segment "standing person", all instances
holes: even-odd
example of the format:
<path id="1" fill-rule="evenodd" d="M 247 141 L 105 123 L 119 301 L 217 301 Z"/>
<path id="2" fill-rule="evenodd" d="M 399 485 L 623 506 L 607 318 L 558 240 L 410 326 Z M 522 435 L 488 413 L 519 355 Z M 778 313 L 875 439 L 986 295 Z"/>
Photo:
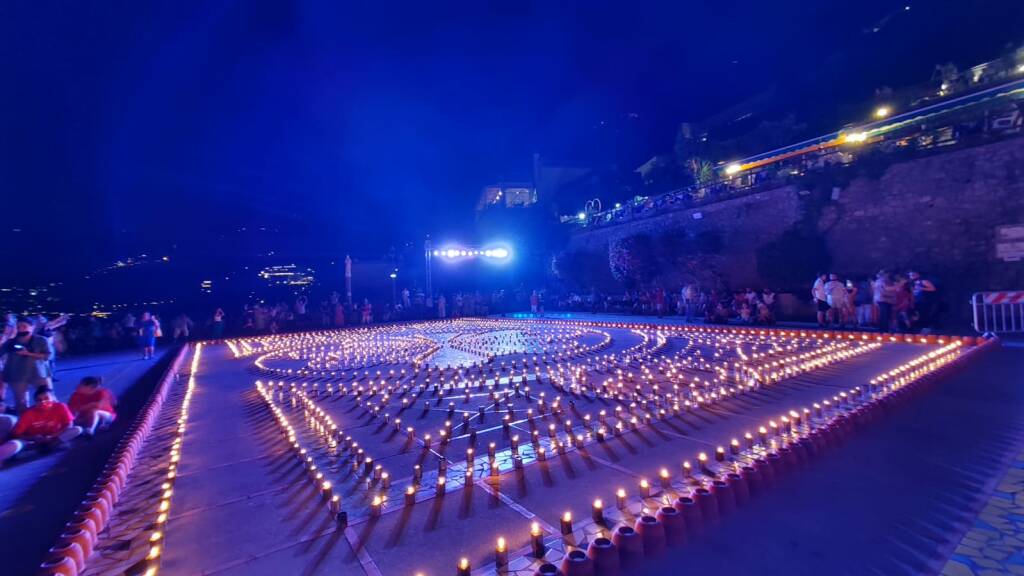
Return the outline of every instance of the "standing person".
<path id="1" fill-rule="evenodd" d="M 212 335 L 214 339 L 218 339 L 223 336 L 225 327 L 225 313 L 219 306 L 215 311 L 212 318 L 211 329 Z M 254 318 L 257 313 L 259 312 L 254 312 Z M 258 324 L 256 328 L 261 328 Z"/>
<path id="2" fill-rule="evenodd" d="M 438 318 L 442 319 L 446 319 L 446 306 L 447 302 L 445 297 L 442 292 L 437 298 L 437 302 Z"/>
<path id="3" fill-rule="evenodd" d="M 370 324 L 372 320 L 372 305 L 369 300 L 364 298 L 362 309 L 362 324 Z"/>
<path id="4" fill-rule="evenodd" d="M 67 405 L 57 401 L 50 387 L 45 385 L 37 388 L 34 395 L 35 405 L 23 412 L 7 436 L 0 430 L 0 441 L 4 441 L 0 448 L 0 463 L 28 447 L 34 447 L 44 452 L 60 447 L 81 434 L 82 430 L 77 426 L 72 425 L 73 417 Z M 4 418 L 0 425 L 6 426 L 12 420 Z"/>
<path id="5" fill-rule="evenodd" d="M 869 279 L 863 276 L 855 285 L 854 304 L 856 312 L 856 320 L 858 328 L 866 328 L 874 324 L 874 309 L 873 298 L 874 290 Z"/>
<path id="6" fill-rule="evenodd" d="M 684 301 L 685 311 L 685 319 L 688 324 L 691 320 L 699 316 L 699 302 L 700 290 L 696 283 L 690 282 L 684 287 L 682 296 Z"/>
<path id="7" fill-rule="evenodd" d="M 846 317 L 848 293 L 846 287 L 837 274 L 830 274 L 828 282 L 824 285 L 827 296 L 827 302 L 830 309 L 831 323 L 836 327 L 846 323 Z"/>
<path id="8" fill-rule="evenodd" d="M 344 304 L 340 301 L 334 303 L 334 327 L 345 327 L 345 313 Z"/>
<path id="9" fill-rule="evenodd" d="M 29 391 L 34 387 L 49 386 L 49 366 L 50 348 L 45 338 L 33 334 L 34 322 L 28 317 L 17 319 L 15 335 L 0 347 L 0 358 L 6 359 L 0 380 L 0 405 L 2 405 L 8 385 L 14 394 L 16 410 L 21 413 L 27 409 L 29 404 Z"/>
<path id="10" fill-rule="evenodd" d="M 811 293 L 816 305 L 818 327 L 823 328 L 827 326 L 830 307 L 828 303 L 828 295 L 825 286 L 828 281 L 828 275 L 825 273 L 819 273 L 812 287 Z"/>
<path id="11" fill-rule="evenodd" d="M 893 312 L 896 301 L 896 289 L 889 275 L 885 270 L 880 270 L 877 275 L 873 287 L 873 297 L 875 305 L 877 309 L 878 327 L 881 332 L 888 332 L 892 331 Z"/>
<path id="12" fill-rule="evenodd" d="M 908 278 L 901 276 L 896 280 L 896 295 L 894 309 L 896 317 L 897 325 L 901 332 L 908 333 L 914 329 L 916 322 L 914 311 L 914 303 L 912 287 L 911 283 Z"/>
<path id="13" fill-rule="evenodd" d="M 656 314 L 658 318 L 662 318 L 664 315 L 666 294 L 663 288 L 659 287 L 655 289 L 654 298 L 654 306 Z"/>
<path id="14" fill-rule="evenodd" d="M 301 326 L 305 326 L 306 316 L 307 311 L 308 297 L 304 295 L 300 295 L 296 300 L 294 306 L 294 311 L 297 324 Z"/>
<path id="15" fill-rule="evenodd" d="M 539 302 L 539 293 L 535 290 L 531 293 L 530 300 L 530 305 L 531 313 L 537 314 L 538 310 Z"/>
<path id="16" fill-rule="evenodd" d="M 175 341 L 189 340 L 191 330 L 194 324 L 192 320 L 183 311 L 173 320 L 173 329 L 174 327 L 173 337 Z"/>
<path id="17" fill-rule="evenodd" d="M 97 429 L 106 429 L 113 423 L 116 417 L 116 399 L 111 391 L 102 385 L 102 378 L 93 376 L 83 377 L 68 402 L 68 406 L 74 418 L 74 423 L 83 428 L 83 433 L 90 437 L 94 435 Z"/>
<path id="18" fill-rule="evenodd" d="M 917 322 L 924 334 L 931 330 L 938 304 L 937 299 L 937 289 L 933 282 L 923 277 L 917 271 L 909 271 L 908 277 L 911 284 L 913 297 L 914 314 L 917 318 Z"/>
<path id="19" fill-rule="evenodd" d="M 149 359 L 153 358 L 159 323 L 148 311 L 143 311 L 137 327 L 137 331 L 139 343 L 143 350 L 143 359 Z"/>

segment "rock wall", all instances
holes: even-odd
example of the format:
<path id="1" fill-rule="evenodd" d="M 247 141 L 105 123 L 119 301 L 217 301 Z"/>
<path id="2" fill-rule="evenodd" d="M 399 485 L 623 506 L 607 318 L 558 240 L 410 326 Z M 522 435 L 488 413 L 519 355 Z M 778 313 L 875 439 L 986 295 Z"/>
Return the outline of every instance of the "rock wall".
<path id="1" fill-rule="evenodd" d="M 881 268 L 918 269 L 938 281 L 951 316 L 963 319 L 968 315 L 967 299 L 973 291 L 1024 289 L 1024 261 L 1004 262 L 996 257 L 996 228 L 1001 225 L 1024 224 L 1024 137 L 936 154 L 887 166 L 879 177 L 861 175 L 809 189 L 787 186 L 698 208 L 667 213 L 623 223 L 582 230 L 570 239 L 570 249 L 607 247 L 608 241 L 638 233 L 658 233 L 681 228 L 697 233 L 708 230 L 718 232 L 724 241 L 718 264 L 721 275 L 731 287 L 760 286 L 766 283 L 757 275 L 757 249 L 799 223 L 810 224 L 825 239 L 836 272 L 848 276 L 873 273 Z"/>

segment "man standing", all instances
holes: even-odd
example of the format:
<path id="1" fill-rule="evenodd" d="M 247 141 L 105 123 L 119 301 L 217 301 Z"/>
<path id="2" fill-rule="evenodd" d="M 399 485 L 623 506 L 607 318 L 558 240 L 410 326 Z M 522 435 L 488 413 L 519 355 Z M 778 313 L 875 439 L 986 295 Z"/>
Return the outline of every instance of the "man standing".
<path id="1" fill-rule="evenodd" d="M 827 327 L 830 307 L 828 303 L 828 295 L 825 286 L 828 281 L 828 275 L 825 273 L 819 273 L 812 287 L 812 296 L 815 302 L 817 313 L 817 321 L 819 328 L 823 328 Z"/>
<path id="2" fill-rule="evenodd" d="M 143 350 L 143 359 L 153 359 L 156 340 L 160 326 L 158 321 L 148 311 L 144 311 L 141 316 L 137 329 L 140 345 Z"/>
<path id="3" fill-rule="evenodd" d="M 7 387 L 10 386 L 14 395 L 16 409 L 19 414 L 28 408 L 29 391 L 38 386 L 49 386 L 49 368 L 50 348 L 46 338 L 33 334 L 34 324 L 30 318 L 19 318 L 16 323 L 16 334 L 0 347 L 0 357 L 7 359 L 0 380 L 0 404 L 5 396 Z"/>

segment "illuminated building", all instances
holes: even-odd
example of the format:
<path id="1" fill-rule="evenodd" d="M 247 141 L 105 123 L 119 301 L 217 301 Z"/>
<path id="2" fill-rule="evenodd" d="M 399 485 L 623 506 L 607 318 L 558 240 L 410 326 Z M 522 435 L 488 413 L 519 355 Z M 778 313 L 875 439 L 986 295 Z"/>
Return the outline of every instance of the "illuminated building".
<path id="1" fill-rule="evenodd" d="M 263 268 L 259 273 L 259 277 L 267 281 L 270 285 L 279 286 L 307 286 L 312 285 L 315 281 L 314 271 L 309 268 L 300 268 L 293 264 L 273 266 Z"/>

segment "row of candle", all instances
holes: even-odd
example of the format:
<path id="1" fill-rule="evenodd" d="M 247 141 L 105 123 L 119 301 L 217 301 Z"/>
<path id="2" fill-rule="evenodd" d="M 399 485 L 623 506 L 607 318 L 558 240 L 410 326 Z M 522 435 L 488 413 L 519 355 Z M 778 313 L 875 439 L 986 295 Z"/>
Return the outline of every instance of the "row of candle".
<path id="1" fill-rule="evenodd" d="M 729 459 L 737 473 L 743 464 L 750 464 L 768 454 L 779 455 L 780 450 L 819 434 L 839 420 L 876 405 L 888 395 L 916 382 L 953 362 L 960 357 L 960 341 L 955 341 L 913 359 L 872 379 L 868 385 L 874 391 L 868 396 L 858 387 L 842 392 L 813 405 L 815 409 L 792 410 L 778 419 L 786 426 L 783 431 L 774 419 L 758 429 L 760 440 L 756 442 L 750 432 L 743 434 L 748 442 L 747 449 L 741 449 L 737 438 L 731 439 L 729 452 L 733 457 L 726 457 L 726 448 L 719 446 L 715 452 L 715 462 L 722 463 Z M 703 478 L 696 478 L 689 461 L 682 461 L 682 474 L 691 486 L 690 498 L 697 496 L 697 487 L 707 487 L 722 476 L 727 467 L 710 464 L 707 454 L 700 453 L 697 459 Z M 538 523 L 531 525 L 531 554 L 536 558 L 544 558 L 546 550 Z M 499 570 L 508 565 L 509 561 L 505 537 L 498 537 L 495 549 L 495 565 Z M 591 521 L 600 524 L 607 523 L 604 501 L 598 497 L 591 505 Z M 572 511 L 565 511 L 560 520 L 560 530 L 563 536 L 572 535 L 574 528 Z M 627 492 L 620 487 L 615 494 L 616 507 L 622 511 L 628 507 Z M 662 467 L 658 476 L 662 487 L 667 490 L 673 487 L 669 470 Z M 463 556 L 457 563 L 457 576 L 470 575 L 470 560 Z M 639 481 L 639 492 L 642 499 L 651 497 L 651 484 L 646 478 Z M 769 434 L 781 438 L 782 444 L 768 438 Z M 648 513 L 647 508 L 640 508 L 643 515 Z"/>
<path id="2" fill-rule="evenodd" d="M 190 367 L 190 372 L 177 420 L 177 425 L 168 455 L 167 470 L 159 492 L 156 518 L 148 538 L 149 544 L 149 550 L 146 557 L 147 565 L 144 576 L 155 576 L 158 571 L 163 549 L 163 540 L 165 528 L 170 512 L 173 489 L 177 476 L 177 470 L 181 457 L 183 442 L 188 423 L 190 403 L 196 388 L 196 374 L 199 368 L 203 343 L 197 343 L 195 349 Z"/>

